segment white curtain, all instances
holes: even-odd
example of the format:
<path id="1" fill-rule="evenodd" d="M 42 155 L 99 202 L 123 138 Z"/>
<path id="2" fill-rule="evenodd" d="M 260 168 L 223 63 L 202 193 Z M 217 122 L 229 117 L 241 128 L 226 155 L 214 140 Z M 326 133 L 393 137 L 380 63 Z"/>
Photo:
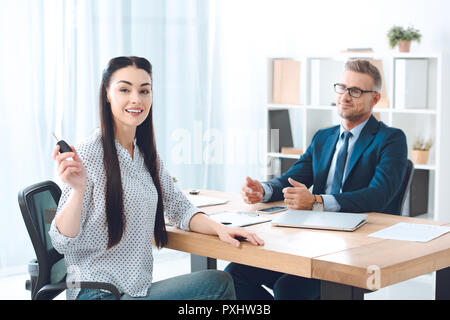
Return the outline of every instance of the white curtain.
<path id="1" fill-rule="evenodd" d="M 173 176 L 177 177 L 181 188 L 191 187 L 202 188 L 211 187 L 209 177 L 211 173 L 201 157 L 197 160 L 195 153 L 204 133 L 214 126 L 216 130 L 221 130 L 222 111 L 214 105 L 219 97 L 212 91 L 220 89 L 216 57 L 214 2 L 203 0 L 133 0 L 20 0 L 16 1 L 0 0 L 0 37 L 1 41 L 0 64 L 0 117 L 2 144 L 0 163 L 0 190 L 2 209 L 0 213 L 0 276 L 26 271 L 28 261 L 35 256 L 18 207 L 17 192 L 30 184 L 49 179 L 56 180 L 54 162 L 50 157 L 55 144 L 52 132 L 73 145 L 86 137 L 99 125 L 98 106 L 98 93 L 101 73 L 110 58 L 122 55 L 145 56 L 153 65 L 155 131 L 159 150 Z M 186 139 L 191 139 L 191 149 L 179 149 Z"/>

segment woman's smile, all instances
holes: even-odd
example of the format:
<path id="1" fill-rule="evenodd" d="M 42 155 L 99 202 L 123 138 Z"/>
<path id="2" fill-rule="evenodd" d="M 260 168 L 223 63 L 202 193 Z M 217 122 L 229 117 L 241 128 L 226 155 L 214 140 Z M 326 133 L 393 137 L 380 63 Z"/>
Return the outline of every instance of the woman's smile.
<path id="1" fill-rule="evenodd" d="M 124 110 L 132 116 L 135 117 L 139 117 L 143 112 L 143 108 L 138 108 L 134 107 L 132 108 L 128 108 Z"/>

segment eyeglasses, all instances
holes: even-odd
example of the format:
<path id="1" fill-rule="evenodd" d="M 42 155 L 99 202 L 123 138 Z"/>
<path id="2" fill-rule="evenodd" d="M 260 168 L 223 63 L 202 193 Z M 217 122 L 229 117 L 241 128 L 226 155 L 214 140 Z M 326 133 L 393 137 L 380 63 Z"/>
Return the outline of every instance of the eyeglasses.
<path id="1" fill-rule="evenodd" d="M 335 85 L 334 83 L 334 88 L 335 92 L 339 94 L 344 94 L 347 90 L 351 97 L 357 98 L 361 97 L 362 94 L 372 92 L 376 92 L 378 91 L 370 90 L 363 90 L 359 88 L 355 87 L 347 88 L 345 85 L 337 83 Z"/>

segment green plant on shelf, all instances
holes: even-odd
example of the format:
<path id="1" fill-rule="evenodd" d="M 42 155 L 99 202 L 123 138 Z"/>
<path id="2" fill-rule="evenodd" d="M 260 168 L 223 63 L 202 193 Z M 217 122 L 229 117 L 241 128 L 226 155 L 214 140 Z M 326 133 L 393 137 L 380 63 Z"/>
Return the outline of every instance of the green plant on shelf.
<path id="1" fill-rule="evenodd" d="M 422 36 L 419 30 L 415 29 L 411 26 L 406 29 L 400 26 L 394 26 L 388 31 L 387 35 L 391 48 L 394 48 L 399 42 L 404 41 L 417 41 L 419 44 Z"/>
<path id="2" fill-rule="evenodd" d="M 433 145 L 433 139 L 431 138 L 425 141 L 422 137 L 418 137 L 420 138 L 417 138 L 413 146 L 413 150 L 417 150 L 426 151 L 430 150 Z"/>

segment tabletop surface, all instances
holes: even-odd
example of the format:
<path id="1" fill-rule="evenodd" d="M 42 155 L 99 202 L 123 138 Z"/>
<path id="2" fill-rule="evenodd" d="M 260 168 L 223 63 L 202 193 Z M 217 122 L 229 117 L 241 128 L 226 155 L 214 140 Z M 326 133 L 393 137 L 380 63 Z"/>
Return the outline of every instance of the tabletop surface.
<path id="1" fill-rule="evenodd" d="M 393 240 L 367 237 L 372 233 L 401 222 L 441 225 L 450 225 L 449 223 L 378 213 L 368 213 L 367 219 L 368 223 L 353 232 L 281 227 L 272 226 L 270 222 L 244 227 L 255 233 L 264 240 L 265 245 L 258 247 L 243 241 L 240 247 L 236 248 L 219 240 L 217 236 L 188 232 L 167 225 L 169 240 L 167 247 L 173 249 L 218 259 L 240 263 L 305 277 L 326 280 L 372 290 L 390 285 L 450 266 L 450 232 L 427 243 Z M 208 190 L 201 190 L 200 195 L 228 199 L 228 204 L 199 208 L 207 214 L 229 210 L 255 212 L 259 209 L 283 204 L 283 202 L 261 203 L 250 205 L 243 202 L 240 195 Z M 275 217 L 278 213 L 261 215 Z"/>

